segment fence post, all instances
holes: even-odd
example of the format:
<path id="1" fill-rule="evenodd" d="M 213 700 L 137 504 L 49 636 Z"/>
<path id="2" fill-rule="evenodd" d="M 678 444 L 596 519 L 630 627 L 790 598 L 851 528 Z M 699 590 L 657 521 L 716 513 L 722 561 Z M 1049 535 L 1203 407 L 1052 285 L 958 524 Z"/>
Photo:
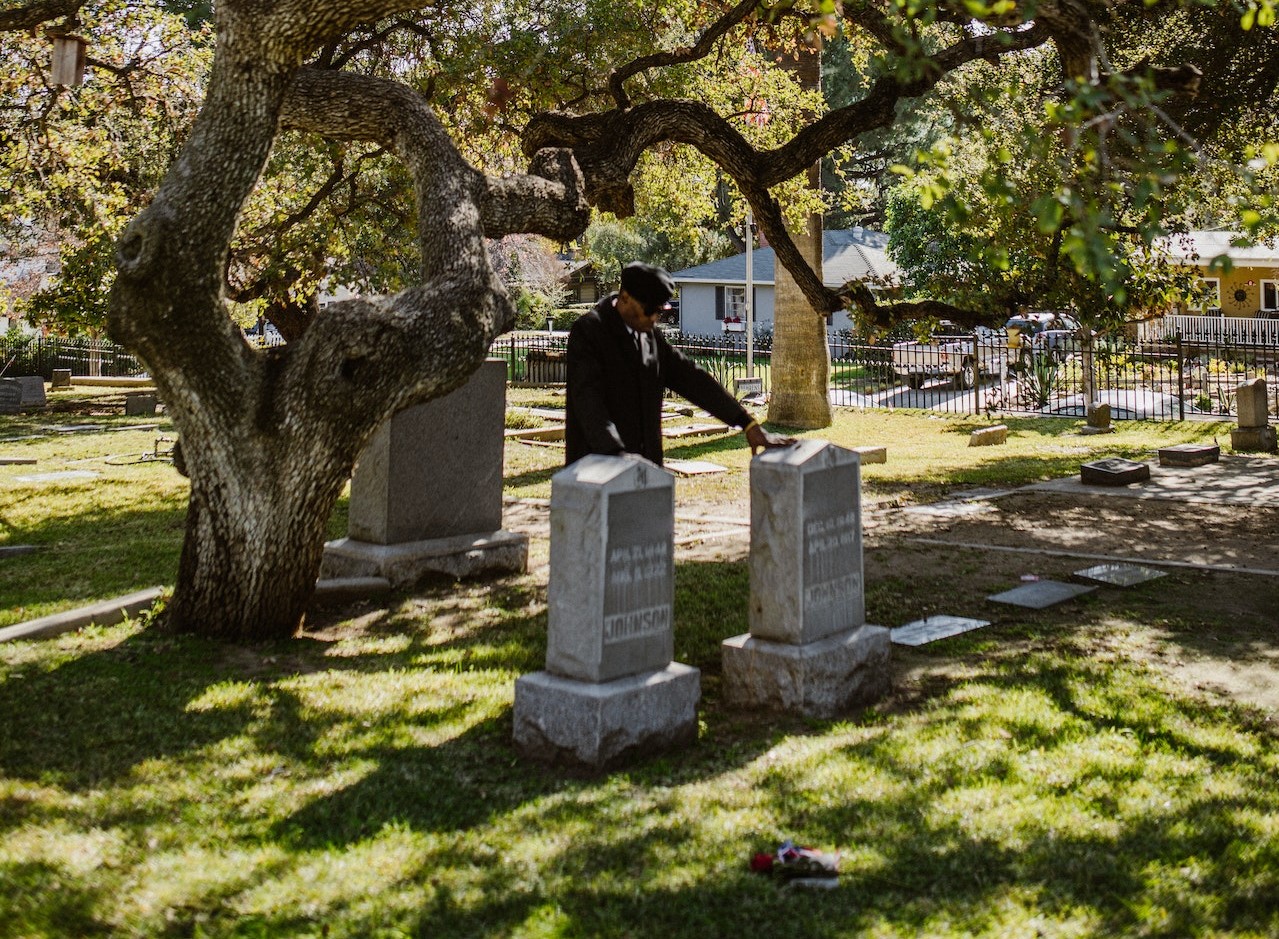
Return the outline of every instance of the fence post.
<path id="1" fill-rule="evenodd" d="M 1179 406 L 1179 420 L 1185 421 L 1185 390 L 1183 349 L 1181 333 L 1179 329 L 1175 335 L 1175 342 L 1177 366 L 1178 400 Z"/>
<path id="2" fill-rule="evenodd" d="M 516 365 L 516 349 L 514 332 L 508 337 L 509 341 L 509 350 L 508 354 L 509 372 L 508 383 L 513 383 L 517 380 Z"/>

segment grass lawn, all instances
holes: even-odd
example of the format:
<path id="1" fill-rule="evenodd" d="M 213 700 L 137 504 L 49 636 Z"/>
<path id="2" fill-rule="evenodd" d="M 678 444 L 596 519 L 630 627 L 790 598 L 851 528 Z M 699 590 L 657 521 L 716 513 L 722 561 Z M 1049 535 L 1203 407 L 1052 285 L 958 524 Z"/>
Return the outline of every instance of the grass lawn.
<path id="1" fill-rule="evenodd" d="M 913 653 L 916 678 L 880 707 L 838 722 L 733 711 L 720 700 L 719 641 L 746 628 L 745 564 L 700 560 L 676 565 L 677 658 L 704 670 L 700 736 L 694 748 L 593 778 L 523 763 L 511 748 L 513 680 L 541 667 L 546 645 L 545 571 L 462 585 L 433 583 L 389 601 L 315 619 L 303 637 L 273 646 L 228 646 L 172 635 L 140 621 L 0 649 L 0 936 L 364 937 L 1073 936 L 1259 937 L 1279 935 L 1279 770 L 1274 725 L 1266 714 L 1191 692 L 1132 649 L 1144 633 L 1216 635 L 1233 625 L 1164 605 L 1158 583 L 1063 612 L 1041 611 Z M 0 467 L 0 543 L 39 543 L 43 551 L 0 560 L 2 595 L 35 612 L 76 589 L 81 601 L 171 580 L 181 529 L 183 484 L 169 466 L 94 464 L 96 483 L 16 484 L 32 467 Z M 821 435 L 848 445 L 888 444 L 889 464 L 865 467 L 867 498 L 886 505 L 929 500 L 953 488 L 1015 483 L 1074 472 L 1085 454 L 1146 456 L 1153 447 L 1222 432 L 1211 425 L 1125 425 L 1108 437 L 1064 436 L 1070 421 L 1013 421 L 1007 447 L 967 448 L 972 421 L 903 413 L 844 413 Z M 750 856 L 787 838 L 843 853 L 839 886 L 831 891 L 793 891 L 746 869 Z M 729 464 L 730 475 L 678 482 L 677 500 L 730 504 L 744 493 L 746 452 L 737 438 L 710 438 L 669 452 Z M 127 455 L 152 449 L 153 431 L 0 443 L 0 455 L 39 454 L 39 471 L 66 469 L 95 443 Z M 546 497 L 560 451 L 509 446 L 508 493 Z M 887 622 L 913 587 L 889 581 L 867 592 L 870 619 Z"/>

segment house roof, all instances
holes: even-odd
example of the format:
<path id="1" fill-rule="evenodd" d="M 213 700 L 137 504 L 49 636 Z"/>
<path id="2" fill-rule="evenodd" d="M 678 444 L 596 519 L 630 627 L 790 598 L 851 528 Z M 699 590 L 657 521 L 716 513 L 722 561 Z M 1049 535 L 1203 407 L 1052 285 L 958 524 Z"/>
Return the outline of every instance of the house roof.
<path id="1" fill-rule="evenodd" d="M 1270 246 L 1263 243 L 1244 247 L 1232 245 L 1234 240 L 1247 241 L 1247 236 L 1240 232 L 1230 231 L 1195 231 L 1184 235 L 1171 236 L 1163 242 L 1164 250 L 1173 258 L 1196 266 L 1206 267 L 1216 258 L 1223 255 L 1228 256 L 1235 265 L 1254 266 L 1279 266 L 1279 247 Z"/>
<path id="2" fill-rule="evenodd" d="M 888 237 L 883 232 L 862 228 L 823 232 L 823 281 L 828 287 L 837 288 L 853 279 L 876 278 L 891 279 L 896 277 L 897 267 L 886 255 Z M 678 283 L 746 284 L 745 252 L 737 255 L 672 273 L 672 278 Z M 752 282 L 758 285 L 775 283 L 775 253 L 771 247 L 753 250 L 752 265 Z"/>

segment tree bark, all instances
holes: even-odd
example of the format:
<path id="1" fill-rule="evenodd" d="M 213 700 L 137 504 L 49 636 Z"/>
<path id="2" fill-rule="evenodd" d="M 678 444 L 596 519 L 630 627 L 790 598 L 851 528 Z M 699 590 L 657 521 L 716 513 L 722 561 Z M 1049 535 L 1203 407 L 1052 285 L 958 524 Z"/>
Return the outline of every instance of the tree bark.
<path id="1" fill-rule="evenodd" d="M 769 422 L 800 429 L 815 429 L 830 426 L 829 380 L 830 358 L 825 317 L 817 313 L 787 268 L 777 264 L 774 294 L 774 326 L 771 391 L 768 413 Z M 812 214 L 804 232 L 792 234 L 793 239 L 812 269 L 820 276 L 822 251 L 822 223 L 820 214 Z"/>
<path id="2" fill-rule="evenodd" d="M 382 421 L 409 404 L 441 396 L 461 385 L 482 361 L 493 338 L 513 323 L 514 311 L 487 258 L 484 229 L 532 231 L 563 239 L 580 233 L 588 218 L 579 170 L 569 154 L 537 153 L 533 176 L 491 181 L 467 165 L 421 97 L 402 84 L 353 75 L 298 71 L 302 54 L 348 19 L 378 6 L 375 0 L 340 8 L 287 0 L 267 7 L 230 0 L 219 6 L 219 43 L 206 101 L 188 143 L 149 207 L 129 225 L 118 247 L 118 274 L 110 297 L 110 331 L 145 360 L 181 436 L 182 455 L 191 483 L 186 535 L 168 616 L 172 628 L 224 639 L 267 640 L 289 637 L 299 629 L 318 574 L 328 517 L 362 447 Z M 224 288 L 228 248 L 244 200 L 257 181 L 284 116 L 290 126 L 340 137 L 379 140 L 403 160 L 413 175 L 421 219 L 422 282 L 394 296 L 338 302 L 322 310 L 299 338 L 282 348 L 250 349 L 225 309 Z"/>
<path id="3" fill-rule="evenodd" d="M 791 271 L 791 265 L 777 264 L 775 271 L 774 337 L 772 359 L 772 383 L 768 414 L 769 422 L 800 429 L 815 429 L 830 426 L 829 379 L 830 360 L 825 308 L 815 307 Z M 823 240 L 822 216 L 817 212 L 809 216 L 804 231 L 791 236 L 805 266 L 819 284 L 822 280 Z M 800 50 L 796 66 L 801 85 L 807 89 L 821 90 L 821 51 L 819 47 Z M 808 187 L 820 193 L 820 164 L 813 164 L 808 170 Z"/>

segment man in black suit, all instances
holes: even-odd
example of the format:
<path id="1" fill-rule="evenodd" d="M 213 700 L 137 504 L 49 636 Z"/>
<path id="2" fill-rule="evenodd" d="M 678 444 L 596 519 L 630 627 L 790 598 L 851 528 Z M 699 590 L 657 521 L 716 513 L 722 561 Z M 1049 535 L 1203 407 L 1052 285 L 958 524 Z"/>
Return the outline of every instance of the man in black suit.
<path id="1" fill-rule="evenodd" d="M 621 290 L 601 300 L 593 310 L 579 318 L 571 328 L 567 346 L 567 398 L 566 463 L 572 463 L 588 453 L 611 455 L 634 452 L 661 466 L 663 459 L 661 428 L 661 403 L 666 388 L 674 391 L 729 425 L 742 428 L 752 449 L 788 446 L 795 441 L 766 432 L 714 378 L 670 345 L 654 327 L 675 288 L 669 274 L 662 268 L 634 261 L 622 270 Z"/>

